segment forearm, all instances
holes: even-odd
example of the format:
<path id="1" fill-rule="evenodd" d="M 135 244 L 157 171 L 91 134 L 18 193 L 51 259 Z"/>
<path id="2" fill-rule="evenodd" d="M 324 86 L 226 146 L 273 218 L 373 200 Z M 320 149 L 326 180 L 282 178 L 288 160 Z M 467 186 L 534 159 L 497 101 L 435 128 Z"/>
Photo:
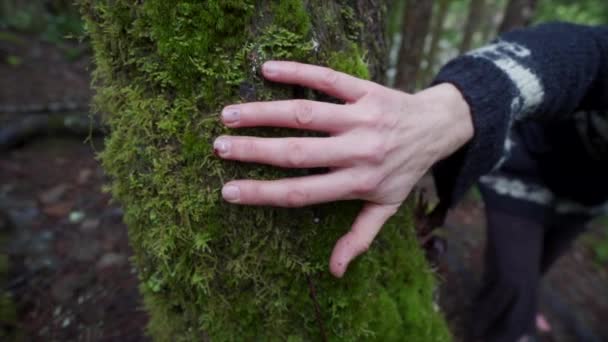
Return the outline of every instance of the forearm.
<path id="1" fill-rule="evenodd" d="M 470 106 L 475 133 L 472 140 L 462 149 L 436 166 L 434 171 L 440 197 L 450 204 L 455 203 L 470 186 L 482 175 L 495 168 L 509 148 L 509 132 L 515 121 L 527 118 L 555 120 L 571 114 L 580 109 L 606 109 L 608 105 L 608 28 L 583 26 L 567 24 L 548 24 L 533 28 L 511 32 L 503 36 L 495 43 L 453 60 L 440 71 L 434 83 L 451 83 L 459 89 Z"/>

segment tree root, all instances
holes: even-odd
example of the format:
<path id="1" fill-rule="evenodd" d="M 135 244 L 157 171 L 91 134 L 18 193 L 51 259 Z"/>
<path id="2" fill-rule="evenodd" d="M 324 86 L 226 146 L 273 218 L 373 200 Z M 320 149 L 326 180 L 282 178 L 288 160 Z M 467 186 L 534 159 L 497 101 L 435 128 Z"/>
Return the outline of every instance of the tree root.
<path id="1" fill-rule="evenodd" d="M 319 327 L 321 339 L 323 342 L 327 342 L 328 340 L 324 322 L 321 313 L 320 305 L 319 305 L 316 294 L 316 290 L 311 276 L 309 274 L 307 277 L 309 287 L 309 291 L 311 299 L 314 305 L 316 317 Z"/>
<path id="2" fill-rule="evenodd" d="M 426 257 L 430 264 L 435 266 L 439 264 L 439 260 L 447 249 L 447 242 L 441 237 L 434 232 L 443 225 L 446 217 L 448 208 L 442 203 L 437 204 L 433 210 L 429 212 L 430 205 L 424 195 L 424 191 L 419 191 L 416 197 L 416 205 L 414 211 L 414 220 L 418 239 L 420 246 L 424 249 Z"/>

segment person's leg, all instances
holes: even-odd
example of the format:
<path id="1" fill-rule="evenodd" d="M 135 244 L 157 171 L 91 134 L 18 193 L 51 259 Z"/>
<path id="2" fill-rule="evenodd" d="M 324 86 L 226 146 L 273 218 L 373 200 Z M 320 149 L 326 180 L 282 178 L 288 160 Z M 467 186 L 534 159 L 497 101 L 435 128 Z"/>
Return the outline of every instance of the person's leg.
<path id="1" fill-rule="evenodd" d="M 479 185 L 485 205 L 487 224 L 487 240 L 484 277 L 482 287 L 474 304 L 474 334 L 484 342 L 511 342 L 520 340 L 523 336 L 535 336 L 535 321 L 544 237 L 545 224 L 553 212 L 554 197 L 553 192 L 546 188 L 541 176 L 536 155 L 531 152 L 530 145 L 541 146 L 542 142 L 526 143 L 523 130 L 515 129 L 511 137 L 510 150 L 503 165 L 497 170 L 481 178 Z"/>
<path id="2" fill-rule="evenodd" d="M 473 317 L 473 331 L 475 336 L 485 341 L 516 341 L 524 335 L 535 335 L 535 318 L 537 307 L 537 295 L 540 277 L 540 264 L 544 231 L 542 223 L 537 220 L 519 217 L 512 214 L 493 208 L 492 200 L 488 201 L 488 196 L 483 196 L 486 201 L 486 207 L 490 203 L 486 210 L 487 222 L 487 242 L 485 264 L 485 270 L 482 288 L 474 302 Z"/>
<path id="3" fill-rule="evenodd" d="M 592 218 L 586 214 L 555 214 L 549 222 L 545 230 L 544 243 L 544 247 L 541 262 L 541 274 L 544 275 L 559 257 L 564 254 L 580 234 L 584 232 L 588 223 Z"/>

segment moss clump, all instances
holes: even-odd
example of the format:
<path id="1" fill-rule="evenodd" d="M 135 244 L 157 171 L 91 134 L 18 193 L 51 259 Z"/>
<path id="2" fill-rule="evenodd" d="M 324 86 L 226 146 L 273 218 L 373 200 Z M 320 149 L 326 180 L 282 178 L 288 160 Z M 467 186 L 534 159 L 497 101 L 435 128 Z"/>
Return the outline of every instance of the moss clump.
<path id="1" fill-rule="evenodd" d="M 231 133 L 219 123 L 217 114 L 225 104 L 247 101 L 300 97 L 319 98 L 313 92 L 267 83 L 259 77 L 259 66 L 267 59 L 280 58 L 329 65 L 364 78 L 380 74 L 367 72 L 364 50 L 378 61 L 377 46 L 369 50 L 365 35 L 348 34 L 357 24 L 345 25 L 344 6 L 351 6 L 352 22 L 366 15 L 348 1 L 291 1 L 213 0 L 206 1 L 148 0 L 144 2 L 109 0 L 80 0 L 95 53 L 96 106 L 106 115 L 112 132 L 100 157 L 107 172 L 112 176 L 111 193 L 125 205 L 125 216 L 141 279 L 141 290 L 152 319 L 148 329 L 157 340 L 176 341 L 200 340 L 205 335 L 216 341 L 271 340 L 301 341 L 326 339 L 331 341 L 380 340 L 443 341 L 449 339 L 443 320 L 431 305 L 434 280 L 414 237 L 407 208 L 389 222 L 369 253 L 353 264 L 344 280 L 332 279 L 326 268 L 333 243 L 347 230 L 360 207 L 359 203 L 336 203 L 305 209 L 254 208 L 229 205 L 221 201 L 220 188 L 226 180 L 241 178 L 271 178 L 303 175 L 313 171 L 293 171 L 222 161 L 212 156 L 212 142 L 217 135 Z M 249 129 L 237 133 L 276 136 L 296 133 L 280 129 Z M 332 28 L 324 22 L 327 18 L 334 18 Z"/>
<path id="2" fill-rule="evenodd" d="M 327 62 L 328 66 L 333 69 L 341 71 L 363 79 L 369 79 L 370 77 L 369 69 L 364 59 L 364 55 L 362 54 L 358 45 L 353 44 L 350 49 L 343 51 L 338 51 L 330 53 Z"/>

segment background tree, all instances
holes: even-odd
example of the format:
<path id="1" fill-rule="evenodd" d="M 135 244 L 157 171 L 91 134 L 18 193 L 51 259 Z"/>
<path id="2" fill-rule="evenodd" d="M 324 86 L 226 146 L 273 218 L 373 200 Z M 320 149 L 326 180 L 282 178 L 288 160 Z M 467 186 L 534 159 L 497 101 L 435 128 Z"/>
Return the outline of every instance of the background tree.
<path id="1" fill-rule="evenodd" d="M 450 0 L 438 0 L 436 12 L 433 14 L 432 27 L 430 34 L 430 42 L 426 60 L 427 61 L 424 73 L 425 83 L 428 83 L 432 79 L 434 70 L 433 67 L 436 63 L 436 60 L 439 48 L 439 44 L 442 37 L 450 3 Z"/>
<path id="2" fill-rule="evenodd" d="M 430 29 L 434 0 L 407 0 L 401 23 L 401 42 L 397 64 L 398 66 L 395 81 L 395 87 L 405 91 L 413 91 L 416 85 L 422 60 L 424 53 L 425 41 Z"/>
<path id="3" fill-rule="evenodd" d="M 468 17 L 466 21 L 462 39 L 459 50 L 461 54 L 466 52 L 470 50 L 473 42 L 474 37 L 480 26 L 483 21 L 484 6 L 485 0 L 471 0 L 469 7 Z"/>
<path id="4" fill-rule="evenodd" d="M 383 12 L 380 1 L 252 1 L 185 1 L 149 0 L 144 2 L 80 0 L 95 53 L 96 105 L 105 114 L 112 131 L 100 160 L 112 178 L 111 191 L 123 204 L 146 306 L 151 316 L 150 331 L 157 340 L 200 340 L 204 334 L 217 341 L 234 340 L 380 340 L 443 341 L 449 338 L 443 319 L 433 307 L 434 280 L 416 240 L 409 211 L 405 208 L 388 223 L 368 253 L 352 265 L 343 280 L 334 279 L 326 269 L 331 247 L 350 225 L 360 207 L 360 202 L 337 203 L 296 210 L 232 206 L 221 201 L 219 191 L 224 180 L 239 178 L 272 178 L 301 175 L 316 171 L 279 170 L 269 167 L 219 161 L 212 153 L 212 140 L 226 131 L 216 117 L 222 106 L 235 102 L 292 98 L 332 99 L 305 89 L 270 84 L 261 79 L 258 69 L 268 59 L 287 59 L 326 65 L 359 77 L 382 81 L 384 74 Z M 267 136 L 294 135 L 293 131 L 273 129 L 251 129 L 248 133 Z"/>
<path id="5" fill-rule="evenodd" d="M 498 30 L 499 33 L 507 32 L 516 28 L 529 26 L 528 25 L 532 22 L 538 2 L 537 0 L 509 0 L 505 12 L 503 20 Z"/>

